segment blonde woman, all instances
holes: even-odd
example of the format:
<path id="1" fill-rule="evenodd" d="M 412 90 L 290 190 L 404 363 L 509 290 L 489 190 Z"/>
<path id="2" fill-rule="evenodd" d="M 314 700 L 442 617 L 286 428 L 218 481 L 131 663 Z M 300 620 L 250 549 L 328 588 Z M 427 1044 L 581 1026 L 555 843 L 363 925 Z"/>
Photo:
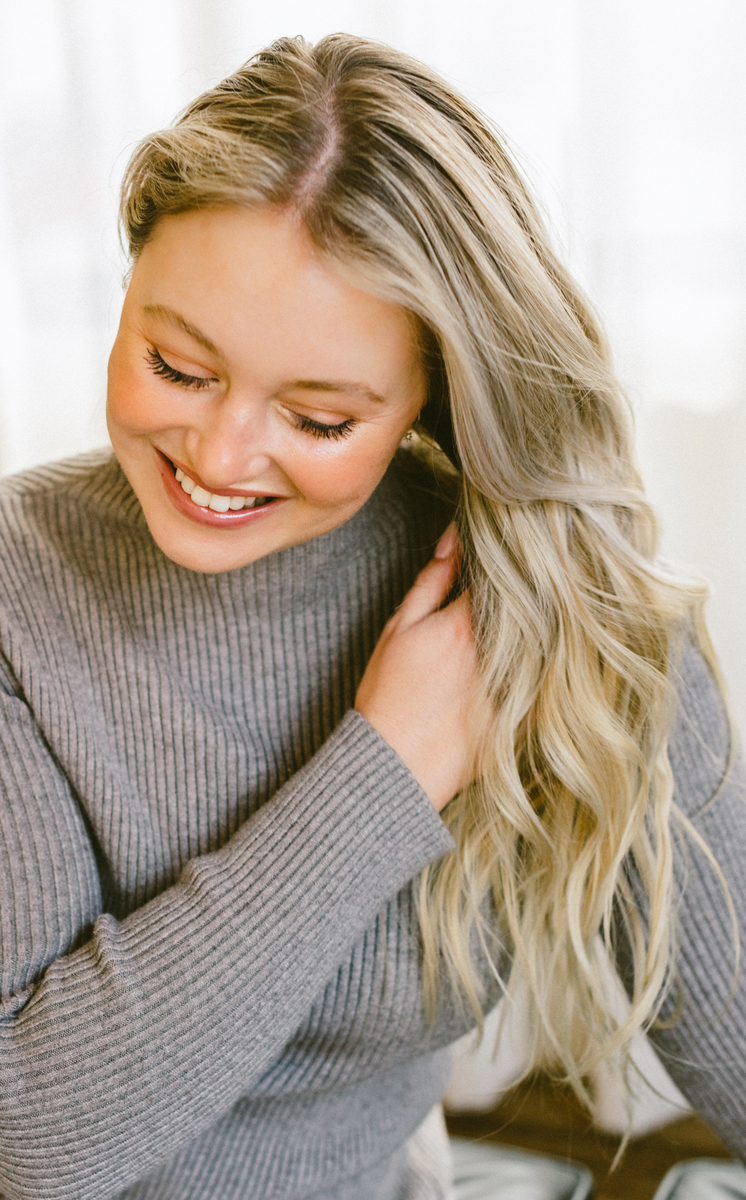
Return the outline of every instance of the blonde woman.
<path id="1" fill-rule="evenodd" d="M 624 1076 L 624 1050 L 637 1027 L 649 1027 L 676 1082 L 738 1154 L 746 1149 L 744 998 L 737 971 L 737 928 L 744 915 L 744 793 L 701 619 L 704 590 L 656 560 L 656 529 L 632 461 L 629 421 L 595 317 L 552 253 L 534 206 L 495 131 L 426 67 L 379 45 L 337 34 L 318 43 L 279 41 L 138 147 L 126 175 L 121 214 L 133 264 L 110 368 L 108 414 L 113 449 L 4 481 L 0 581 L 2 668 L 0 1194 L 48 1200 L 302 1198 L 385 1200 L 444 1197 L 450 1171 L 436 1108 L 449 1075 L 449 1046 L 498 1001 L 519 965 L 530 998 L 534 1064 L 548 1066 L 581 1092 L 595 1064 L 609 1058 Z M 605 958 L 615 959 L 632 1001 L 621 1027 L 606 1009 Z"/>

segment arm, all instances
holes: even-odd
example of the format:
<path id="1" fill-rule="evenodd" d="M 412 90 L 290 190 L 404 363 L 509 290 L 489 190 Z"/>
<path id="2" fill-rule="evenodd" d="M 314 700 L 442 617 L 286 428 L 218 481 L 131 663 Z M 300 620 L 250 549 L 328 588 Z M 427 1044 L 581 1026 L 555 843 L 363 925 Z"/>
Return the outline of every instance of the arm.
<path id="1" fill-rule="evenodd" d="M 101 914 L 79 948 L 54 959 L 40 976 L 4 995 L 0 1013 L 0 1193 L 7 1197 L 83 1200 L 113 1194 L 155 1168 L 225 1112 L 268 1067 L 381 906 L 423 867 L 451 847 L 450 837 L 407 768 L 363 718 L 351 712 L 312 760 L 220 850 L 190 862 L 177 884 L 121 922 Z M 39 737 L 33 718 L 23 700 L 3 695 L 4 719 L 0 764 L 0 857 L 0 902 L 3 970 L 9 974 L 23 969 L 23 926 L 49 898 L 48 861 L 57 851 L 56 834 L 64 838 L 68 877 L 86 877 L 74 919 L 81 923 L 96 901 L 90 847 L 71 792 Z M 27 805 L 50 809 L 46 828 L 33 821 L 34 837 L 22 825 Z"/>
<path id="2" fill-rule="evenodd" d="M 739 755 L 723 784 L 723 774 L 729 750 L 729 732 L 722 701 L 707 665 L 695 649 L 686 648 L 680 668 L 680 712 L 671 738 L 670 753 L 675 782 L 675 800 L 711 851 L 725 879 L 735 911 L 741 941 L 741 968 L 736 979 L 733 923 L 722 885 L 706 855 L 686 832 L 681 835 L 678 862 L 680 949 L 677 961 L 682 1015 L 669 1029 L 653 1029 L 650 1035 L 668 1072 L 689 1101 L 739 1157 L 746 1159 L 746 988 L 744 960 L 746 953 L 746 773 Z M 672 1014 L 674 1004 L 669 1000 L 664 1015 Z"/>

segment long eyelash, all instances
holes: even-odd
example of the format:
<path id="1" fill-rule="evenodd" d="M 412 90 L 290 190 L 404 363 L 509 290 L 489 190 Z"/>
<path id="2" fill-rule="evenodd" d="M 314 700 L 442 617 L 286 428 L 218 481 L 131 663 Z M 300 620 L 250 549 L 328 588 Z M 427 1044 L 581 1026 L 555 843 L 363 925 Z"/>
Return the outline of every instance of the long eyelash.
<path id="1" fill-rule="evenodd" d="M 318 438 L 329 439 L 338 439 L 348 435 L 356 423 L 355 419 L 349 418 L 337 424 L 324 424 L 302 414 L 295 413 L 295 418 L 298 428 Z"/>
<path id="2" fill-rule="evenodd" d="M 164 360 L 155 347 L 149 347 L 146 359 L 151 370 L 156 374 L 174 383 L 197 390 L 208 387 L 213 381 L 209 378 L 190 375 L 180 371 Z M 339 439 L 348 435 L 356 423 L 355 419 L 349 418 L 337 424 L 327 424 L 316 421 L 302 414 L 294 414 L 295 420 L 299 429 L 321 439 Z"/>
<path id="3" fill-rule="evenodd" d="M 164 360 L 155 348 L 151 346 L 147 353 L 146 360 L 151 370 L 156 374 L 174 383 L 197 390 L 207 387 L 214 381 L 210 378 L 194 376 L 181 372 Z"/>

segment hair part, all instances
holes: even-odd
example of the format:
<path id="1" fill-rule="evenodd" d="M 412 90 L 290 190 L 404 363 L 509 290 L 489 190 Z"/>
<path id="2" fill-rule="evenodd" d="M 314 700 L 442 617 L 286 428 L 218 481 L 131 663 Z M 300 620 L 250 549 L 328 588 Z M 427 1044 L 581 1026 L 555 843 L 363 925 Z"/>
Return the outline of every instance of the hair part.
<path id="1" fill-rule="evenodd" d="M 136 259 L 164 216 L 228 205 L 278 205 L 298 215 L 321 253 L 356 285 L 406 308 L 420 324 L 432 388 L 422 422 L 461 470 L 458 516 L 481 668 L 480 702 L 492 715 L 489 732 L 473 747 L 481 777 L 443 811 L 458 847 L 422 874 L 419 885 L 425 1002 L 434 1015 L 444 974 L 480 1017 L 484 998 L 471 953 L 476 941 L 498 972 L 504 951 L 526 980 L 534 1035 L 531 1065 L 551 1067 L 587 1100 L 587 1074 L 653 1021 L 671 985 L 675 935 L 672 896 L 672 779 L 665 746 L 676 703 L 667 665 L 681 631 L 699 625 L 706 587 L 657 563 L 657 528 L 634 465 L 630 413 L 613 374 L 603 334 L 589 305 L 552 251 L 538 212 L 499 135 L 476 110 L 428 68 L 385 46 L 339 33 L 314 44 L 282 38 L 188 107 L 172 128 L 144 139 L 125 176 L 121 213 L 131 253 Z M 604 963 L 622 934 L 628 943 L 633 975 L 630 1014 L 620 1023 L 609 1010 Z"/>

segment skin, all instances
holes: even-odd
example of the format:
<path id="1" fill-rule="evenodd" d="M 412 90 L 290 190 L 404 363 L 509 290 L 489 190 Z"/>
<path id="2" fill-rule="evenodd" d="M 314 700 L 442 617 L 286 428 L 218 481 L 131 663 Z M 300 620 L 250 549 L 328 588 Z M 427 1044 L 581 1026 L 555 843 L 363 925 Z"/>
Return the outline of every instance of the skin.
<path id="1" fill-rule="evenodd" d="M 426 385 L 411 319 L 403 309 L 352 286 L 318 255 L 305 230 L 291 214 L 272 208 L 246 209 L 232 207 L 166 217 L 158 225 L 133 270 L 109 367 L 107 418 L 114 451 L 139 500 L 154 539 L 166 556 L 187 569 L 209 573 L 237 569 L 268 554 L 319 536 L 348 520 L 369 498 L 424 401 Z M 466 598 L 441 608 L 457 571 L 457 546 L 451 530 L 383 633 L 359 688 L 356 707 L 400 755 L 439 811 L 467 781 L 468 694 L 477 668 Z M 177 482 L 176 467 L 198 486 L 193 497 L 251 497 L 271 501 L 255 508 L 223 513 L 196 505 Z"/>

